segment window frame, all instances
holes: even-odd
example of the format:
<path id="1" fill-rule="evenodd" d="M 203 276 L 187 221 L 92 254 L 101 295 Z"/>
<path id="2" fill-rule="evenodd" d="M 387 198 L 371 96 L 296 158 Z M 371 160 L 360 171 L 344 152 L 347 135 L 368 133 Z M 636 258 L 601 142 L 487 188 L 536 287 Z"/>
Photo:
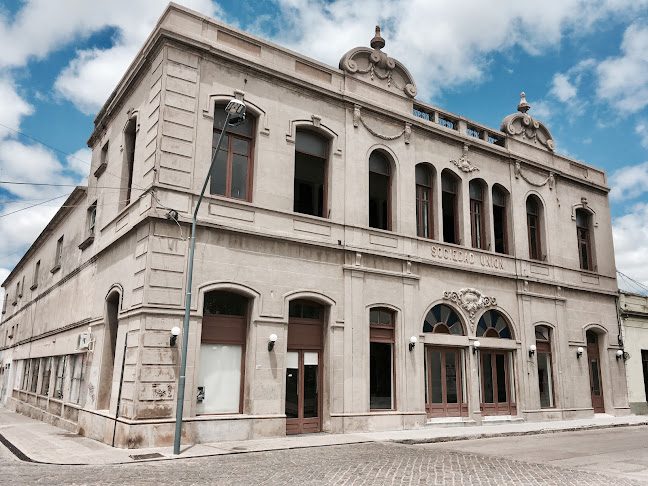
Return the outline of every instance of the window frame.
<path id="1" fill-rule="evenodd" d="M 484 193 L 485 195 L 484 184 L 476 180 L 472 180 L 469 184 L 470 215 L 471 231 L 471 242 L 472 248 L 477 249 L 486 250 L 485 214 L 484 212 L 485 200 Z M 481 199 L 473 198 L 470 190 L 472 186 L 477 186 L 481 192 Z M 479 233 L 478 235 L 476 229 L 477 223 L 477 217 L 479 220 Z M 477 241 L 477 237 L 479 237 L 479 241 Z"/>
<path id="2" fill-rule="evenodd" d="M 494 242 L 493 246 L 496 253 L 505 254 L 509 254 L 508 235 L 508 216 L 507 212 L 508 210 L 508 194 L 498 186 L 494 185 L 491 192 L 491 197 L 493 209 L 493 226 Z M 496 219 L 495 214 L 495 208 L 501 209 L 502 219 L 502 239 L 503 247 L 501 253 L 497 248 L 497 236 L 495 232 L 495 223 Z M 500 193 L 504 201 L 504 205 L 496 204 L 494 195 L 495 191 Z"/>
<path id="3" fill-rule="evenodd" d="M 458 178 L 450 171 L 444 170 L 441 175 L 441 196 L 442 201 L 441 216 L 441 223 L 443 230 L 443 242 L 450 244 L 461 244 L 459 224 L 459 206 L 458 208 L 459 201 Z M 453 199 L 452 206 L 453 215 L 454 225 L 454 231 L 453 238 L 454 242 L 448 241 L 444 222 L 445 220 L 445 206 L 443 203 L 443 197 L 444 193 L 451 194 Z M 444 187 L 443 180 L 446 176 L 453 184 L 454 192 L 447 191 Z"/>
<path id="4" fill-rule="evenodd" d="M 415 167 L 415 179 L 416 201 L 416 216 L 417 236 L 430 239 L 434 239 L 433 203 L 433 175 L 431 170 L 424 164 L 417 164 Z M 427 192 L 427 208 L 428 234 L 425 236 L 422 225 L 422 217 L 424 213 L 423 204 L 424 200 L 422 196 L 424 192 Z M 429 186 L 421 183 L 416 180 L 416 171 L 419 167 L 427 173 L 430 181 Z"/>
<path id="5" fill-rule="evenodd" d="M 124 151 L 126 176 L 122 179 L 127 181 L 126 193 L 126 197 L 124 201 L 124 207 L 129 205 L 131 203 L 132 195 L 133 180 L 138 128 L 138 117 L 135 115 L 128 120 L 124 129 Z"/>
<path id="6" fill-rule="evenodd" d="M 386 228 L 377 227 L 371 225 L 371 207 L 369 203 L 368 217 L 369 221 L 369 227 L 385 231 L 392 231 L 392 186 L 393 182 L 392 177 L 392 169 L 389 157 L 383 152 L 379 150 L 373 150 L 369 156 L 368 172 L 369 178 L 369 188 L 368 195 L 370 204 L 371 198 L 371 174 L 373 173 L 387 178 L 387 191 Z M 387 173 L 379 172 L 371 169 L 371 156 L 376 153 L 385 160 L 387 167 Z"/>
<path id="7" fill-rule="evenodd" d="M 329 170 L 330 148 L 330 139 L 324 136 L 320 133 L 313 130 L 309 130 L 304 128 L 298 128 L 295 133 L 295 173 L 293 176 L 293 187 L 295 182 L 296 167 L 297 161 L 297 153 L 299 153 L 323 160 L 324 164 L 324 177 L 323 184 L 322 207 L 322 216 L 295 211 L 294 207 L 296 199 L 296 194 L 293 194 L 293 211 L 297 214 L 304 214 L 327 219 L 329 217 L 328 213 L 329 209 L 328 199 L 329 185 Z M 297 149 L 297 139 L 302 132 L 307 132 L 321 139 L 325 144 L 325 157 L 323 158 L 318 155 L 310 153 Z"/>
<path id="8" fill-rule="evenodd" d="M 575 212 L 576 227 L 580 270 L 593 271 L 592 253 L 592 249 L 590 233 L 591 222 L 591 215 L 585 210 L 579 207 Z M 585 227 L 579 225 L 579 213 L 585 216 L 587 222 Z M 583 262 L 582 248 L 584 244 L 587 260 Z M 581 231 L 585 233 L 585 238 L 581 238 Z"/>
<path id="9" fill-rule="evenodd" d="M 556 408 L 555 391 L 555 381 L 553 371 L 553 360 L 551 346 L 551 341 L 552 333 L 550 328 L 540 325 L 542 326 L 535 326 L 534 330 L 539 327 L 542 327 L 547 333 L 548 339 L 541 339 L 536 336 L 535 346 L 536 344 L 536 368 L 538 372 L 538 386 L 540 385 L 539 372 L 539 355 L 548 355 L 549 371 L 549 379 L 551 380 L 549 384 L 550 388 L 550 396 L 551 404 L 548 406 L 543 406 L 540 401 L 540 409 L 551 409 Z M 539 387 L 538 392 L 540 393 Z M 539 398 L 541 400 L 540 395 Z"/>
<path id="10" fill-rule="evenodd" d="M 212 197 L 222 197 L 238 201 L 252 202 L 252 196 L 254 169 L 254 158 L 256 139 L 257 118 L 248 112 L 246 114 L 246 120 L 250 120 L 251 124 L 251 135 L 247 135 L 235 132 L 229 124 L 226 125 L 224 134 L 227 138 L 227 149 L 222 146 L 218 149 L 227 153 L 226 167 L 225 194 L 212 193 L 212 182 L 210 180 L 209 193 Z M 248 144 L 246 180 L 246 195 L 245 199 L 234 197 L 231 194 L 233 163 L 233 155 L 244 155 L 233 151 L 234 139 L 245 140 Z M 214 143 L 214 134 L 216 134 L 216 145 L 222 130 L 223 129 L 216 127 L 216 116 L 213 123 L 212 130 L 211 157 L 214 158 L 214 151 L 216 147 Z M 226 104 L 214 104 L 214 115 L 218 109 L 224 111 Z M 213 172 L 209 174 L 210 179 L 214 177 Z"/>
<path id="11" fill-rule="evenodd" d="M 396 356 L 395 349 L 395 336 L 396 332 L 395 328 L 396 312 L 391 309 L 383 307 L 373 307 L 369 309 L 369 360 L 371 360 L 371 343 L 387 344 L 391 344 L 391 376 L 392 408 L 371 408 L 371 366 L 369 366 L 369 411 L 374 412 L 397 411 L 396 365 L 395 360 Z M 381 324 L 381 314 L 386 314 L 390 316 L 390 324 Z M 378 311 L 378 322 L 372 322 L 371 317 L 372 311 Z"/>
<path id="12" fill-rule="evenodd" d="M 542 246 L 541 238 L 540 217 L 541 209 L 539 208 L 537 198 L 530 194 L 525 201 L 525 209 L 527 216 L 527 230 L 529 253 L 530 260 L 543 261 Z M 533 247 L 532 243 L 533 241 L 531 233 L 533 227 L 535 230 L 535 240 L 537 256 L 533 256 Z M 530 200 L 535 209 L 536 213 L 530 213 L 528 209 L 528 204 Z M 535 225 L 532 225 L 532 221 L 534 221 Z"/>

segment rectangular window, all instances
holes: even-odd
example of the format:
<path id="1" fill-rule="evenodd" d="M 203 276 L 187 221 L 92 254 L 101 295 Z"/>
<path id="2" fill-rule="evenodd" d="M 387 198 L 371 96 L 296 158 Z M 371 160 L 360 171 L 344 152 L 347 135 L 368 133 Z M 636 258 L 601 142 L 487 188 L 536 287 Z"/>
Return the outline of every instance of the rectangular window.
<path id="1" fill-rule="evenodd" d="M 23 378 L 21 386 L 21 390 L 27 390 L 29 385 L 29 381 L 31 365 L 31 360 L 27 359 L 23 361 L 24 365 L 23 374 Z"/>
<path id="2" fill-rule="evenodd" d="M 68 357 L 66 356 L 61 356 L 57 359 L 56 374 L 54 394 L 54 398 L 62 400 L 64 392 L 64 385 L 66 369 Z"/>
<path id="3" fill-rule="evenodd" d="M 202 342 L 200 348 L 198 385 L 202 388 L 202 398 L 198 402 L 196 412 L 202 414 L 239 413 L 240 409 L 240 395 L 242 371 L 243 346 L 239 344 L 213 344 Z"/>
<path id="4" fill-rule="evenodd" d="M 29 390 L 33 393 L 36 393 L 39 376 L 40 359 L 36 358 L 31 360 L 32 361 L 31 366 L 31 377 L 30 386 Z"/>
<path id="5" fill-rule="evenodd" d="M 370 156 L 369 163 L 369 227 L 386 230 L 391 230 L 391 213 L 390 195 L 391 183 L 389 162 L 384 155 L 375 150 Z"/>
<path id="6" fill-rule="evenodd" d="M 470 200 L 471 232 L 472 248 L 485 249 L 485 240 L 483 204 L 483 187 L 476 181 L 471 181 L 469 186 Z"/>
<path id="7" fill-rule="evenodd" d="M 443 238 L 446 243 L 458 244 L 457 219 L 457 200 L 456 183 L 451 177 L 444 173 L 442 176 L 442 209 L 443 231 Z"/>
<path id="8" fill-rule="evenodd" d="M 135 117 L 129 120 L 124 132 L 124 150 L 126 159 L 124 168 L 125 172 L 123 179 L 127 181 L 126 195 L 124 201 L 125 205 L 130 204 L 133 181 L 133 174 L 134 168 L 137 133 L 137 118 Z"/>
<path id="9" fill-rule="evenodd" d="M 371 309 L 370 314 L 370 381 L 369 386 L 370 390 L 370 410 L 395 410 L 394 377 L 394 330 L 393 313 L 385 309 Z"/>
<path id="10" fill-rule="evenodd" d="M 57 242 L 55 266 L 60 267 L 62 263 L 63 242 L 64 236 L 61 236 Z"/>
<path id="11" fill-rule="evenodd" d="M 505 206 L 496 205 L 494 201 L 493 210 L 494 238 L 495 238 L 495 252 L 504 254 L 507 252 L 506 243 L 506 210 Z"/>
<path id="12" fill-rule="evenodd" d="M 592 270 L 591 261 L 590 249 L 589 236 L 589 229 L 585 228 L 577 228 L 578 243 L 579 247 L 579 252 L 580 268 L 586 270 Z"/>
<path id="13" fill-rule="evenodd" d="M 93 237 L 95 234 L 95 227 L 97 207 L 97 201 L 95 201 L 88 210 L 88 218 L 87 216 L 88 224 L 88 236 Z"/>
<path id="14" fill-rule="evenodd" d="M 423 237 L 428 238 L 432 237 L 430 217 L 431 211 L 430 188 L 420 185 L 416 185 L 416 201 L 417 205 L 416 209 L 417 223 L 417 235 Z"/>
<path id="15" fill-rule="evenodd" d="M 326 217 L 326 169 L 328 142 L 324 139 L 313 133 L 306 131 L 298 131 L 296 136 L 295 153 L 294 198 L 294 211 L 300 213 L 322 217 Z"/>
<path id="16" fill-rule="evenodd" d="M 541 408 L 553 407 L 552 377 L 551 374 L 551 354 L 539 353 L 537 356 L 538 377 L 540 400 Z"/>
<path id="17" fill-rule="evenodd" d="M 52 358 L 48 356 L 45 360 L 43 368 L 43 375 L 40 392 L 41 395 L 48 396 L 50 383 L 51 371 Z"/>
<path id="18" fill-rule="evenodd" d="M 5 314 L 6 312 L 7 303 L 9 299 L 9 295 L 7 292 L 3 301 L 2 310 L 2 314 Z"/>
<path id="19" fill-rule="evenodd" d="M 31 290 L 37 288 L 40 268 L 40 260 L 38 260 L 35 265 L 32 284 Z"/>
<path id="20" fill-rule="evenodd" d="M 70 403 L 82 404 L 84 379 L 85 381 L 84 372 L 86 354 L 77 354 L 73 356 L 73 363 L 70 393 Z"/>
<path id="21" fill-rule="evenodd" d="M 538 236 L 539 238 L 538 229 L 538 223 L 537 216 L 531 214 L 527 214 L 529 236 L 530 252 L 530 258 L 535 260 L 539 260 L 539 247 Z"/>

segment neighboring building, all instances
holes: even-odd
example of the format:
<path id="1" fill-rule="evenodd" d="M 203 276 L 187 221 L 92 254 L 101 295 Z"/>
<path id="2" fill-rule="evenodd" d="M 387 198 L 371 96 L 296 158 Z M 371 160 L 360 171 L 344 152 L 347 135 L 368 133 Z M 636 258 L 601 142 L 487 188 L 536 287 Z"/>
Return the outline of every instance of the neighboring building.
<path id="1" fill-rule="evenodd" d="M 629 404 L 632 414 L 648 414 L 648 296 L 635 294 L 627 292 L 620 292 L 619 307 L 626 353 L 624 357 L 625 361 Z"/>
<path id="2" fill-rule="evenodd" d="M 171 4 L 98 116 L 88 143 L 93 151 L 88 189 L 79 187 L 3 283 L 6 296 L 0 333 L 4 366 L 10 366 L 5 406 L 120 447 L 167 445 L 172 442 L 181 346 L 170 346 L 171 329 L 183 323 L 191 216 L 224 118 L 224 105 L 234 96 L 247 104 L 246 123 L 228 130 L 199 213 L 191 305 L 184 429 L 187 441 L 241 439 L 320 431 L 334 433 L 418 427 L 439 423 L 481 424 L 490 420 L 539 420 L 590 417 L 598 411 L 620 416 L 629 412 L 623 360 L 614 358 L 618 350 L 617 289 L 606 173 L 557 153 L 548 128 L 530 116 L 523 96 L 517 112 L 505 118 L 500 131 L 415 100 L 417 87 L 406 67 L 383 52 L 384 41 L 377 32 L 369 47 L 356 47 L 343 56 L 338 70 L 178 6 Z M 278 336 L 270 351 L 269 336 Z"/>

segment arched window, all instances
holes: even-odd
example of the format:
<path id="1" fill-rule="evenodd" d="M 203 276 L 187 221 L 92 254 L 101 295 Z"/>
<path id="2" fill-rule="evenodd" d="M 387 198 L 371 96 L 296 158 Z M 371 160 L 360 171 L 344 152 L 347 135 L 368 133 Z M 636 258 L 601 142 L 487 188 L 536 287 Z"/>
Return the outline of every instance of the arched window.
<path id="1" fill-rule="evenodd" d="M 210 177 L 210 193 L 240 200 L 250 201 L 252 188 L 254 135 L 255 118 L 247 112 L 245 120 L 242 124 L 234 126 L 228 124 Z M 215 105 L 212 150 L 212 157 L 226 119 L 225 105 Z"/>
<path id="2" fill-rule="evenodd" d="M 395 409 L 395 393 L 394 366 L 395 318 L 393 310 L 382 308 L 371 308 L 369 318 L 370 338 L 370 410 L 386 410 Z"/>
<path id="3" fill-rule="evenodd" d="M 417 236 L 428 238 L 433 238 L 432 205 L 432 176 L 430 170 L 423 164 L 418 164 L 415 168 L 416 194 L 416 210 Z"/>
<path id="4" fill-rule="evenodd" d="M 502 188 L 495 185 L 492 190 L 493 214 L 493 220 L 495 245 L 495 252 L 504 254 L 508 253 L 507 222 L 507 194 Z"/>
<path id="5" fill-rule="evenodd" d="M 463 327 L 460 318 L 454 310 L 448 306 L 443 304 L 438 304 L 431 309 L 426 316 L 423 327 L 423 332 L 441 333 L 445 334 L 464 335 Z"/>
<path id="6" fill-rule="evenodd" d="M 537 361 L 538 377 L 539 395 L 541 408 L 550 408 L 554 406 L 553 391 L 552 365 L 551 352 L 550 330 L 544 326 L 536 326 L 535 330 Z"/>
<path id="7" fill-rule="evenodd" d="M 443 171 L 441 176 L 442 196 L 442 210 L 443 238 L 444 242 L 448 243 L 459 244 L 459 238 L 458 207 L 458 190 L 456 178 L 447 171 Z"/>
<path id="8" fill-rule="evenodd" d="M 485 227 L 484 208 L 484 188 L 482 183 L 476 179 L 469 182 L 470 207 L 471 227 L 471 240 L 473 248 L 486 249 Z"/>
<path id="9" fill-rule="evenodd" d="M 298 130 L 296 134 L 295 153 L 294 198 L 294 211 L 300 213 L 327 218 L 327 174 L 328 140 L 310 131 Z"/>
<path id="10" fill-rule="evenodd" d="M 225 291 L 213 291 L 205 294 L 203 312 L 198 378 L 197 413 L 201 414 L 230 413 L 242 413 L 245 345 L 247 329 L 248 299 L 241 295 Z"/>
<path id="11" fill-rule="evenodd" d="M 589 213 L 583 209 L 577 209 L 575 212 L 577 233 L 578 249 L 579 252 L 580 268 L 586 270 L 593 270 L 592 259 L 592 249 L 590 235 L 590 222 L 591 218 Z"/>
<path id="12" fill-rule="evenodd" d="M 508 339 L 512 338 L 509 326 L 502 314 L 493 310 L 487 310 L 480 318 L 476 330 L 476 337 L 490 337 Z"/>
<path id="13" fill-rule="evenodd" d="M 537 197 L 531 194 L 526 201 L 528 235 L 529 253 L 529 259 L 542 260 L 542 254 L 540 226 L 541 204 Z"/>
<path id="14" fill-rule="evenodd" d="M 389 162 L 385 156 L 378 151 L 373 151 L 370 156 L 369 161 L 369 226 L 375 228 L 387 230 L 391 230 L 391 203 L 390 199 L 391 181 Z"/>
<path id="15" fill-rule="evenodd" d="M 125 160 L 122 181 L 127 181 L 125 200 L 125 205 L 129 204 L 131 200 L 131 195 L 133 180 L 133 176 L 136 144 L 137 132 L 137 117 L 132 117 L 127 124 L 124 133 L 124 148 Z"/>

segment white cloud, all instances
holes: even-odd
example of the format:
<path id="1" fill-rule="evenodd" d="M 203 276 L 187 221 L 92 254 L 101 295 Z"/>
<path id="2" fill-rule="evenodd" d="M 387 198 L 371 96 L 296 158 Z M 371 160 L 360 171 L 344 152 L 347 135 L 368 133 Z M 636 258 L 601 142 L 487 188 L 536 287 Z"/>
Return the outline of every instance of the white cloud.
<path id="1" fill-rule="evenodd" d="M 547 101 L 543 100 L 538 100 L 531 103 L 532 106 L 530 114 L 536 119 L 541 121 L 546 124 L 549 122 L 552 116 L 552 110 L 551 106 Z"/>
<path id="2" fill-rule="evenodd" d="M 552 94 L 562 102 L 565 102 L 575 97 L 577 93 L 577 89 L 574 85 L 570 83 L 569 78 L 565 75 L 560 73 L 556 73 L 553 78 L 552 83 L 552 87 L 549 94 Z"/>
<path id="3" fill-rule="evenodd" d="M 616 265 L 619 270 L 648 287 L 648 203 L 640 203 L 633 207 L 629 213 L 613 221 L 613 231 Z"/>
<path id="4" fill-rule="evenodd" d="M 32 106 L 21 98 L 17 92 L 14 82 L 6 75 L 0 77 L 0 124 L 4 125 L 12 129 L 18 129 L 23 118 L 32 114 L 34 110 Z M 9 136 L 16 136 L 16 133 L 6 127 L 0 126 L 0 139 Z"/>
<path id="5" fill-rule="evenodd" d="M 617 201 L 635 198 L 648 191 L 648 161 L 637 165 L 622 167 L 613 173 L 610 177 L 610 185 L 611 187 L 610 198 Z"/>
<path id="6" fill-rule="evenodd" d="M 638 112 L 648 105 L 648 28 L 639 23 L 634 23 L 625 32 L 621 46 L 622 56 L 608 59 L 600 63 L 597 69 L 598 80 L 597 95 L 617 108 L 632 113 Z"/>
<path id="7" fill-rule="evenodd" d="M 648 148 L 648 125 L 645 120 L 640 120 L 635 127 L 635 132 L 640 138 L 640 142 L 643 147 Z"/>

